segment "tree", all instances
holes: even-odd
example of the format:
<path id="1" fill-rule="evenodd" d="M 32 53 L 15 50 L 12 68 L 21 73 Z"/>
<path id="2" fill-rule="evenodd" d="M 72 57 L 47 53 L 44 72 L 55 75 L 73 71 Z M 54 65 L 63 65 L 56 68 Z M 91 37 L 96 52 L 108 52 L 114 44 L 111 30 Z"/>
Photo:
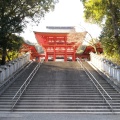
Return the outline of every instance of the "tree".
<path id="1" fill-rule="evenodd" d="M 7 46 L 7 56 L 9 61 L 10 61 L 18 57 L 20 48 L 24 42 L 23 38 L 17 35 L 13 34 L 12 33 L 10 37 L 9 35 L 9 40 Z"/>
<path id="2" fill-rule="evenodd" d="M 110 59 L 114 62 L 118 61 L 117 62 L 118 64 L 120 57 L 120 34 L 119 36 L 120 30 L 120 1 L 118 0 L 81 0 L 83 3 L 85 9 L 84 11 L 85 15 L 85 19 L 90 22 L 99 24 L 100 25 L 104 28 L 103 29 L 100 36 L 100 40 L 102 43 L 103 48 L 105 56 L 109 59 Z"/>
<path id="3" fill-rule="evenodd" d="M 57 3 L 57 0 L 0 0 L 0 43 L 3 51 L 2 56 L 2 60 L 1 64 L 5 64 L 6 52 L 7 46 L 9 39 L 10 35 L 14 33 L 18 33 L 22 32 L 24 27 L 25 27 L 26 23 L 30 21 L 27 20 L 30 19 L 35 22 L 38 23 L 40 22 L 40 18 L 44 16 L 46 12 L 48 12 L 52 9 L 54 8 L 55 3 Z"/>
<path id="4" fill-rule="evenodd" d="M 119 55 L 120 52 L 118 48 L 119 48 L 119 45 L 115 39 L 113 35 L 113 31 L 114 32 L 112 25 L 111 27 L 112 19 L 110 16 L 109 19 L 108 17 L 105 23 L 105 27 L 104 25 L 102 32 L 100 36 L 100 40 L 102 44 L 104 52 L 104 55 L 109 59 L 113 61 L 113 62 L 120 63 L 119 61 L 120 59 L 120 53 Z"/>
<path id="5" fill-rule="evenodd" d="M 85 27 L 84 29 L 85 31 L 84 32 L 80 32 L 72 31 L 67 35 L 67 38 L 68 42 L 74 42 L 78 45 L 80 45 L 84 42 L 89 43 L 87 44 L 91 45 L 94 49 L 97 54 L 96 43 L 98 43 L 98 40 L 97 39 L 93 39 L 92 35 L 88 32 L 85 30 Z M 83 28 L 83 27 L 82 26 L 82 28 Z M 78 47 L 78 49 L 79 49 L 79 48 Z"/>
<path id="6" fill-rule="evenodd" d="M 119 22 L 120 13 L 119 11 L 120 5 L 120 1 L 118 0 L 80 0 L 82 1 L 85 8 L 84 12 L 86 20 L 90 21 L 90 22 L 99 24 L 104 23 L 102 22 L 106 20 L 106 17 L 107 19 L 110 15 L 112 19 L 112 23 L 114 36 L 119 45 L 120 45 L 119 34 L 119 24 L 118 26 Z"/>
<path id="7" fill-rule="evenodd" d="M 72 42 L 81 43 L 83 42 L 85 37 L 87 33 L 86 31 L 84 32 L 77 32 L 74 31 L 70 32 L 67 36 L 67 38 L 68 42 Z"/>
<path id="8" fill-rule="evenodd" d="M 21 46 L 23 43 L 23 38 L 17 35 L 13 34 L 9 35 L 8 41 L 6 49 L 6 56 L 8 60 L 8 61 L 12 60 L 18 56 L 19 52 L 19 50 Z M 0 45 L 0 48 L 2 48 L 2 45 Z M 3 49 L 0 50 L 3 51 Z"/>

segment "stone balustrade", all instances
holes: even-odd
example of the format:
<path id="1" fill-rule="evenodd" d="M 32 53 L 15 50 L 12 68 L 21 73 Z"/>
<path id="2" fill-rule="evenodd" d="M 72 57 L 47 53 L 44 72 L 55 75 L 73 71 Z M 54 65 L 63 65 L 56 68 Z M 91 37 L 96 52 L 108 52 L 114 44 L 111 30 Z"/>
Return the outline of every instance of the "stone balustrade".
<path id="1" fill-rule="evenodd" d="M 9 77 L 14 73 L 21 67 L 25 64 L 30 60 L 30 54 L 28 53 L 24 54 L 26 55 L 21 56 L 21 57 L 9 62 L 10 63 L 4 64 L 6 65 L 1 65 L 0 68 L 0 83 L 1 83 Z"/>
<path id="2" fill-rule="evenodd" d="M 119 84 L 120 82 L 120 66 L 117 65 L 108 60 L 106 60 L 103 56 L 92 53 L 90 53 L 90 60 L 93 65 L 102 72 L 107 75 L 114 80 L 116 80 Z"/>

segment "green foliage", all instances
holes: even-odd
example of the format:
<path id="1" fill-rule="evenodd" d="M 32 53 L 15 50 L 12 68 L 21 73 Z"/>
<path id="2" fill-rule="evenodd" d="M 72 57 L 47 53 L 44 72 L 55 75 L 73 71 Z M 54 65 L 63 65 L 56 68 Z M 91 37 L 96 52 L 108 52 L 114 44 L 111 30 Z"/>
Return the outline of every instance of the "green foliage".
<path id="1" fill-rule="evenodd" d="M 82 54 L 86 48 L 86 45 L 82 45 L 80 46 L 79 46 L 76 52 L 78 54 Z"/>
<path id="2" fill-rule="evenodd" d="M 54 4 L 58 1 L 56 0 L 0 0 L 0 26 L 1 30 L 0 28 L 0 34 L 1 32 L 5 34 L 6 33 L 12 33 L 21 32 L 23 30 L 23 26 L 25 26 L 25 24 L 24 25 L 23 22 L 24 19 L 24 23 L 25 23 L 26 20 L 27 23 L 27 19 L 24 18 L 29 18 L 35 21 L 35 22 L 39 22 L 40 18 L 44 16 L 46 12 L 51 11 L 49 10 L 54 8 Z"/>
<path id="3" fill-rule="evenodd" d="M 10 41 L 11 34 L 15 33 L 19 33 L 23 31 L 23 29 L 26 25 L 27 21 L 28 23 L 30 19 L 36 23 L 36 24 L 40 22 L 41 17 L 43 17 L 44 16 L 46 12 L 48 12 L 52 9 L 54 9 L 54 5 L 59 1 L 57 0 L 0 0 L 0 44 L 2 48 L 3 51 L 2 56 L 2 64 L 5 64 L 6 52 L 7 47 L 8 43 L 9 39 Z"/>
<path id="4" fill-rule="evenodd" d="M 90 22 L 95 23 L 96 23 L 103 26 L 103 30 L 102 31 L 100 38 L 101 43 L 102 41 L 103 50 L 104 48 L 104 53 L 107 57 L 108 58 L 113 60 L 114 61 L 119 63 L 120 55 L 120 23 L 120 0 L 80 0 L 82 1 L 85 8 L 84 12 L 85 16 L 85 19 Z M 103 25 L 103 21 L 104 21 L 104 25 Z"/>
<path id="5" fill-rule="evenodd" d="M 102 20 L 103 20 L 106 13 L 105 14 L 106 10 L 106 7 L 104 6 L 105 4 L 100 0 L 85 0 L 83 1 L 85 9 L 84 10 L 84 14 L 86 21 L 93 23 L 97 23 L 100 24 Z"/>
<path id="6" fill-rule="evenodd" d="M 15 51 L 19 51 L 20 48 L 23 43 L 23 38 L 14 34 L 11 34 L 9 37 L 8 43 L 7 46 L 7 50 L 8 48 L 10 52 L 12 50 Z"/>
<path id="7" fill-rule="evenodd" d="M 113 34 L 114 31 L 112 25 L 111 27 L 112 20 L 111 19 L 113 18 L 110 17 L 108 18 L 107 19 L 105 25 L 100 36 L 100 40 L 101 40 L 105 56 L 109 59 L 115 62 L 115 63 L 119 63 L 120 64 L 119 60 L 120 62 L 120 54 L 119 47 L 120 47 L 117 40 L 115 38 Z"/>
<path id="8" fill-rule="evenodd" d="M 103 20 L 104 20 L 109 16 L 107 15 L 112 16 L 112 12 L 114 12 L 115 15 L 116 13 L 119 14 L 120 2 L 119 0 L 80 0 L 83 2 L 84 8 L 84 13 L 85 19 L 89 22 L 95 23 L 102 24 Z"/>
<path id="9" fill-rule="evenodd" d="M 10 61 L 15 59 L 18 58 L 19 52 L 17 51 L 11 50 L 13 51 L 9 51 L 7 52 L 8 56 L 6 59 L 6 61 Z"/>
<path id="10" fill-rule="evenodd" d="M 6 50 L 7 56 L 6 60 L 9 61 L 14 59 L 18 57 L 19 53 L 19 50 L 21 46 L 23 43 L 23 38 L 14 34 L 11 34 L 8 39 Z M 0 44 L 1 49 L 0 54 L 0 59 L 2 59 L 2 50 L 3 52 L 2 47 Z"/>

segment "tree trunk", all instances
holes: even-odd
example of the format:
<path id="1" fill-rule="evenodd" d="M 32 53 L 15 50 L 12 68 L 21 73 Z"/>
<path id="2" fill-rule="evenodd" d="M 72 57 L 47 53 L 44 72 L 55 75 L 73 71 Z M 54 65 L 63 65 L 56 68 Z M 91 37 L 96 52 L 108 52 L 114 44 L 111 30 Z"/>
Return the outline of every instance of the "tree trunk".
<path id="1" fill-rule="evenodd" d="M 5 65 L 6 61 L 6 54 L 7 56 L 6 51 L 6 46 L 3 46 L 2 57 L 1 65 Z"/>
<path id="2" fill-rule="evenodd" d="M 117 17 L 117 13 L 116 12 L 115 6 L 113 6 L 112 1 L 113 0 L 109 0 L 110 8 L 112 19 L 112 23 L 114 31 L 114 36 L 116 39 L 117 41 L 118 39 L 119 33 L 118 29 L 118 25 L 117 21 L 118 21 Z"/>
<path id="3" fill-rule="evenodd" d="M 11 60 L 8 54 L 8 52 L 6 52 L 6 55 L 9 61 Z"/>
<path id="4" fill-rule="evenodd" d="M 114 36 L 117 42 L 118 46 L 118 51 L 120 54 L 120 45 L 119 34 L 118 25 L 118 21 L 117 12 L 115 7 L 112 2 L 112 0 L 109 0 L 110 8 L 112 19 L 112 23 L 114 31 Z"/>
<path id="5" fill-rule="evenodd" d="M 97 54 L 97 49 L 92 36 L 91 34 L 87 32 L 91 38 L 92 42 L 91 46 L 93 47 L 96 54 Z"/>

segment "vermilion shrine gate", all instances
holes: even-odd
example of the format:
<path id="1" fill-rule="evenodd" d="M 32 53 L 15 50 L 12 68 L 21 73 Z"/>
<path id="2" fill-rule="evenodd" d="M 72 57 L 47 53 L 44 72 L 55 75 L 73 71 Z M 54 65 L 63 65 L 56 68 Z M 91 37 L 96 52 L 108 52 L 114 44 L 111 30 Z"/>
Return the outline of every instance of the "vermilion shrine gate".
<path id="1" fill-rule="evenodd" d="M 32 45 L 24 44 L 28 50 L 29 51 L 31 51 L 31 59 L 36 58 L 41 59 L 39 58 L 44 57 L 46 62 L 50 58 L 52 58 L 53 62 L 54 60 L 55 62 L 56 58 L 62 58 L 60 57 L 64 58 L 64 61 L 67 61 L 69 57 L 70 59 L 71 57 L 72 61 L 75 61 L 77 57 L 82 58 L 89 58 L 89 52 L 91 51 L 95 52 L 94 51 L 93 47 L 89 46 L 87 47 L 83 53 L 84 54 L 77 54 L 76 51 L 77 50 L 79 46 L 81 46 L 82 43 L 73 42 L 69 42 L 67 39 L 67 37 L 69 33 L 59 33 L 53 32 L 55 33 L 51 32 L 34 32 L 36 38 L 39 45 L 43 47 L 44 53 L 39 53 L 36 49 L 34 45 Z M 101 50 L 99 46 L 97 51 L 102 52 L 102 48 Z"/>
<path id="2" fill-rule="evenodd" d="M 69 33 L 48 33 L 38 32 L 34 32 L 37 40 L 38 42 L 43 48 L 45 52 L 45 61 L 48 61 L 48 58 L 51 57 L 52 57 L 54 61 L 55 61 L 57 57 L 63 57 L 65 62 L 66 60 L 67 62 L 67 58 L 70 57 L 71 57 L 74 62 L 75 60 L 75 56 L 76 50 L 78 46 L 74 44 L 76 43 L 74 42 L 69 43 L 67 40 L 67 34 Z"/>

